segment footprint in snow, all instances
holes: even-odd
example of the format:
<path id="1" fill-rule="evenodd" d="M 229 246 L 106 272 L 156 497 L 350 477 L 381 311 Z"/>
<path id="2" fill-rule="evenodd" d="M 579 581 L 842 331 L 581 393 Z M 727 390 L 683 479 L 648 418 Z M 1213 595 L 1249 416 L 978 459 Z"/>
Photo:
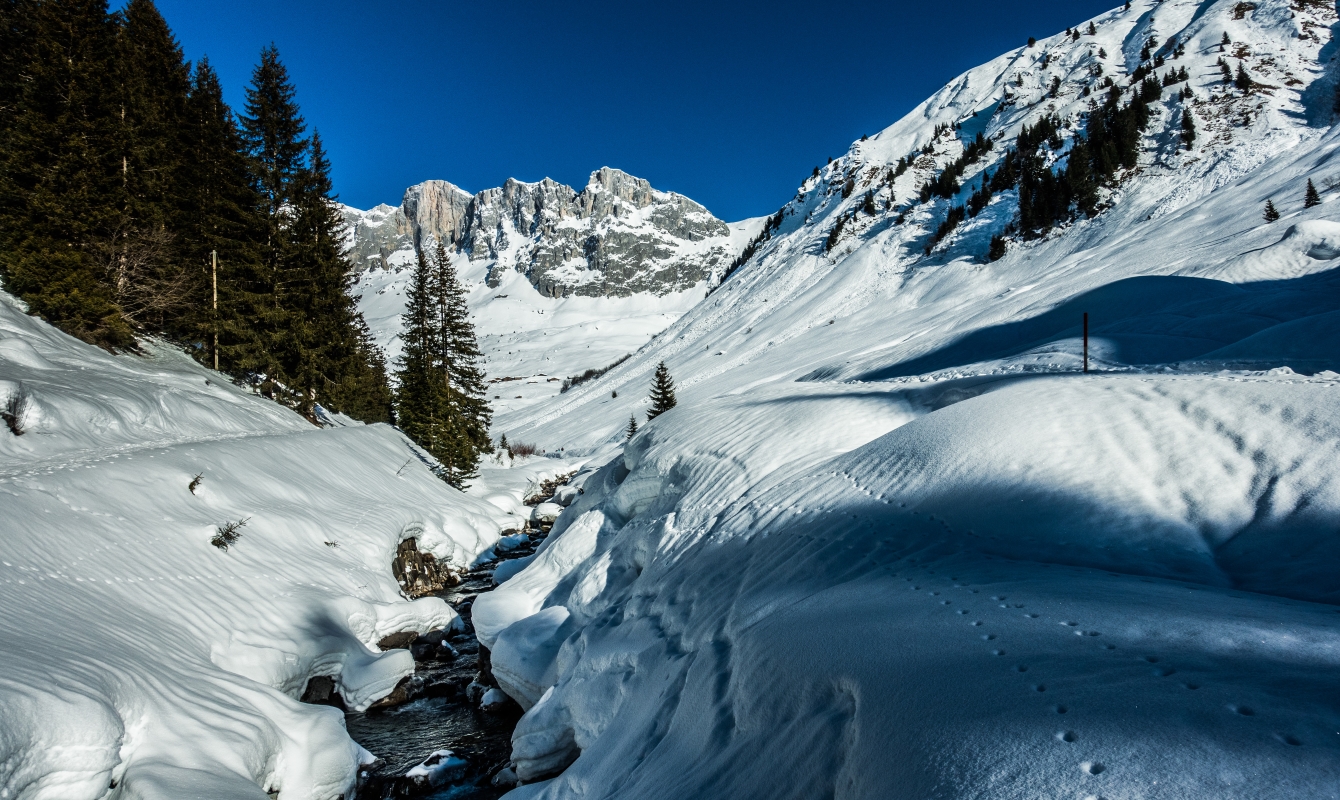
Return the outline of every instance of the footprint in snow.
<path id="1" fill-rule="evenodd" d="M 1080 766 L 1083 771 L 1091 775 L 1098 775 L 1104 772 L 1106 768 L 1101 762 L 1083 762 Z"/>
<path id="2" fill-rule="evenodd" d="M 1077 741 L 1077 734 L 1072 731 L 1063 731 L 1055 735 L 1060 742 L 1071 743 Z"/>

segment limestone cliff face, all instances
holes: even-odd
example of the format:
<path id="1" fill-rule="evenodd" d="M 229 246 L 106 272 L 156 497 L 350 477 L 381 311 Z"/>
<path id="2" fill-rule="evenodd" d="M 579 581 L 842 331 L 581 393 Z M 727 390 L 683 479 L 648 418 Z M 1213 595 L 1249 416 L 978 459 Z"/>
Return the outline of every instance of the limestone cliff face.
<path id="1" fill-rule="evenodd" d="M 645 292 L 661 294 L 682 290 L 719 276 L 735 256 L 728 227 L 700 205 L 678 194 L 656 191 L 647 181 L 605 167 L 594 173 L 581 192 L 548 179 L 532 184 L 514 180 L 472 196 L 447 182 L 431 181 L 408 189 L 400 209 L 384 206 L 365 212 L 347 209 L 351 252 L 358 268 L 400 268 L 411 263 L 415 247 L 439 241 L 475 262 L 486 262 L 490 283 L 497 284 L 509 269 L 523 274 L 544 295 L 623 296 Z"/>

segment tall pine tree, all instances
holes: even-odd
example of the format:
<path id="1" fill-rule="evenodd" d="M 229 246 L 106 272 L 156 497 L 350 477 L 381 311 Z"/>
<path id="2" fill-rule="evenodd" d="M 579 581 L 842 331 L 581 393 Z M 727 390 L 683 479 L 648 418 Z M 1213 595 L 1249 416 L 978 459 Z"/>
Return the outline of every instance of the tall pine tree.
<path id="1" fill-rule="evenodd" d="M 445 247 L 439 243 L 430 257 L 421 251 L 407 298 L 403 337 L 404 349 L 397 365 L 397 415 L 401 429 L 442 463 L 444 480 L 461 489 L 474 475 L 482 455 L 493 450 L 488 431 L 492 413 L 485 399 L 484 373 L 479 364 L 481 355 L 465 301 L 465 294 Z"/>
<path id="2" fill-rule="evenodd" d="M 179 232 L 183 261 L 200 274 L 202 287 L 188 337 L 202 345 L 194 350 L 205 363 L 237 376 L 253 372 L 263 362 L 262 345 L 250 323 L 248 311 L 263 304 L 257 293 L 267 284 L 260 258 L 267 228 L 260 198 L 253 184 L 239 130 L 232 112 L 223 100 L 222 87 L 208 60 L 202 58 L 195 66 L 186 112 L 181 218 Z M 214 312 L 213 281 L 217 271 L 218 313 Z"/>
<path id="3" fill-rule="evenodd" d="M 133 333 L 116 302 L 104 259 L 99 257 L 99 246 L 113 238 L 121 218 L 122 174 L 119 115 L 116 111 L 116 29 L 108 15 L 105 0 L 22 1 L 6 5 L 6 44 L 0 90 L 10 96 L 0 137 L 0 272 L 9 290 L 26 301 L 31 311 L 83 340 L 118 350 L 136 347 Z"/>

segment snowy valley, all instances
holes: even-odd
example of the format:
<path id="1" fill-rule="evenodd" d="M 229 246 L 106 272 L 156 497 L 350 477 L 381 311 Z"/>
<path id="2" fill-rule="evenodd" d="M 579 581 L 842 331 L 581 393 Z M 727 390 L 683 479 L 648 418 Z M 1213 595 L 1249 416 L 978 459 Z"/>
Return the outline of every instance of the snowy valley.
<path id="1" fill-rule="evenodd" d="M 441 181 L 410 188 L 401 206 L 345 211 L 360 310 L 393 360 L 415 248 L 445 244 L 462 274 L 490 377 L 494 432 L 566 457 L 490 458 L 464 493 L 435 478 L 432 459 L 394 428 L 326 415 L 320 428 L 157 342 L 118 357 L 61 334 L 0 293 L 0 398 L 17 398 L 0 437 L 0 798 L 351 798 L 374 755 L 352 741 L 337 710 L 299 702 L 314 677 L 327 677 L 355 713 L 392 693 L 416 667 L 386 636 L 459 630 L 463 611 L 434 595 L 411 600 L 390 569 L 405 539 L 455 572 L 489 566 L 527 519 L 558 515 L 536 552 L 499 568 L 467 613 L 489 662 L 477 678 L 525 709 L 512 737 L 509 800 L 616 798 L 1340 798 L 1340 161 L 1340 16 L 1319 0 L 1137 0 L 964 73 L 902 119 L 807 176 L 777 214 L 728 226 L 695 203 L 614 170 L 599 170 L 582 192 L 548 181 L 469 194 Z M 1105 181 L 1082 182 L 1099 119 L 1142 120 Z M 651 374 L 663 361 L 677 382 L 678 406 L 645 424 Z M 606 373 L 559 393 L 559 380 L 633 353 Z M 571 476 L 552 502 L 531 509 L 524 499 Z M 211 545 L 232 522 L 241 538 Z"/>
<path id="2" fill-rule="evenodd" d="M 365 212 L 345 207 L 349 245 L 358 275 L 353 291 L 375 339 L 393 363 L 400 351 L 406 288 L 418 250 L 446 243 L 469 294 L 469 304 L 494 390 L 488 397 L 501 415 L 557 397 L 566 378 L 606 367 L 632 353 L 698 303 L 721 279 L 763 224 L 762 218 L 726 225 L 682 195 L 656 191 L 645 181 L 605 167 L 593 173 L 581 193 L 547 179 L 535 184 L 510 180 L 502 187 L 471 195 L 445 181 L 431 181 L 408 188 L 400 208 L 384 205 Z"/>

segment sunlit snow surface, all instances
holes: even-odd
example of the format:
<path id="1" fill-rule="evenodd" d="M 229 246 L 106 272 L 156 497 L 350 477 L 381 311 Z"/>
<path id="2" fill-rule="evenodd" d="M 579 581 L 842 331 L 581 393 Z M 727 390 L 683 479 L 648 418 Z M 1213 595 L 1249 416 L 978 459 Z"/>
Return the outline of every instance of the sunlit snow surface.
<path id="1" fill-rule="evenodd" d="M 519 501 L 527 486 L 564 469 L 564 463 L 547 459 L 505 471 L 491 464 L 473 498 L 449 488 L 430 473 L 421 455 L 389 425 L 319 429 L 272 402 L 250 396 L 168 348 L 151 346 L 145 356 L 114 356 L 66 337 L 21 311 L 11 297 L 0 292 L 0 396 L 7 397 L 21 385 L 30 398 L 21 436 L 0 432 L 0 798 L 264 798 L 268 789 L 290 799 L 348 796 L 358 761 L 369 757 L 349 740 L 337 710 L 297 703 L 310 677 L 330 674 L 351 706 L 361 708 L 387 693 L 415 668 L 407 650 L 380 653 L 374 643 L 392 631 L 426 631 L 450 623 L 456 614 L 439 598 L 405 602 L 389 568 L 397 543 L 408 535 L 454 565 L 469 565 L 527 510 Z M 210 545 L 220 525 L 246 520 L 239 540 L 225 552 Z"/>
<path id="2" fill-rule="evenodd" d="M 584 490 L 529 567 L 477 602 L 472 615 L 501 683 L 529 709 L 513 739 L 519 775 L 540 777 L 580 756 L 558 779 L 519 789 L 512 798 L 666 797 L 1063 798 L 1332 798 L 1340 796 L 1340 263 L 1333 189 L 1319 208 L 1302 209 L 1305 181 L 1334 187 L 1340 135 L 1330 128 L 1335 12 L 1328 3 L 1165 1 L 1098 17 L 1099 36 L 1046 38 L 965 75 L 899 124 L 859 144 L 805 185 L 762 254 L 636 356 L 605 377 L 514 417 L 513 435 L 609 459 L 579 478 Z M 857 217 L 832 253 L 823 251 L 829 230 L 899 158 L 931 141 L 936 124 L 962 122 L 1006 139 L 963 179 L 966 194 L 1026 122 L 1079 110 L 1099 46 L 1106 50 L 1105 75 L 1121 76 L 1150 35 L 1183 37 L 1188 55 L 1165 66 L 1190 69 L 1201 136 L 1191 153 L 1176 150 L 1180 100 L 1159 104 L 1142 165 L 1107 211 L 984 263 L 987 242 L 1013 214 L 1008 193 L 926 256 L 923 249 L 948 204 L 938 200 L 895 224 L 896 211 Z M 628 414 L 644 412 L 651 373 L 663 358 L 679 384 L 679 405 L 619 447 Z M 1216 64 L 1223 31 L 1246 51 L 1226 50 L 1265 85 L 1248 99 L 1224 93 Z M 1093 374 L 1081 374 L 1083 313 L 1091 314 Z M 894 186 L 904 202 L 931 171 L 915 168 Z M 962 149 L 942 137 L 933 158 L 941 166 Z M 1270 197 L 1285 217 L 1267 226 L 1260 215 Z M 1064 80 L 1060 98 L 1047 96 L 1052 74 Z M 839 190 L 850 175 L 859 189 L 844 201 Z"/>

